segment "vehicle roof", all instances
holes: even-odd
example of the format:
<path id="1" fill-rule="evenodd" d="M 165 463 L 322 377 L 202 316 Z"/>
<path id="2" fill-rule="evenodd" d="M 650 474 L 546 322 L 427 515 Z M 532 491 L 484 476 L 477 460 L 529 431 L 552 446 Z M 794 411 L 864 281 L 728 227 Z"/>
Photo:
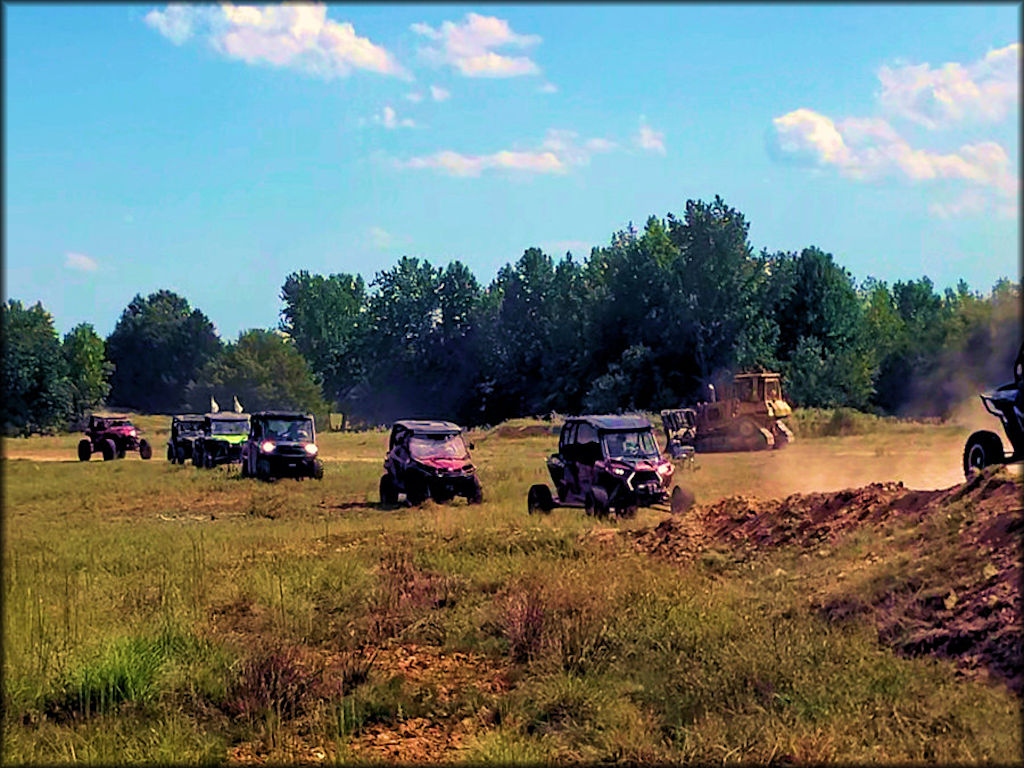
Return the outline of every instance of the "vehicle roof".
<path id="1" fill-rule="evenodd" d="M 184 421 L 200 421 L 205 417 L 201 414 L 179 414 L 173 416 L 173 420 Z"/>
<path id="2" fill-rule="evenodd" d="M 750 378 L 766 378 L 770 377 L 775 378 L 781 377 L 779 373 L 769 372 L 757 372 L 753 373 L 747 373 L 735 374 L 734 379 Z"/>
<path id="3" fill-rule="evenodd" d="M 252 417 L 284 419 L 303 419 L 312 418 L 312 414 L 290 411 L 259 411 L 251 414 Z"/>
<path id="4" fill-rule="evenodd" d="M 566 425 L 575 422 L 588 422 L 600 430 L 621 430 L 654 429 L 651 423 L 645 416 L 635 415 L 584 415 L 566 418 Z"/>
<path id="5" fill-rule="evenodd" d="M 448 434 L 462 432 L 462 428 L 458 425 L 452 422 L 436 420 L 400 420 L 393 423 L 393 429 L 406 429 L 416 433 Z"/>
<path id="6" fill-rule="evenodd" d="M 214 420 L 249 420 L 250 414 L 230 412 L 218 412 L 216 413 L 208 413 L 204 416 Z"/>
<path id="7" fill-rule="evenodd" d="M 92 413 L 91 416 L 93 417 L 107 419 L 115 418 L 122 419 L 130 419 L 132 414 L 108 413 Z"/>

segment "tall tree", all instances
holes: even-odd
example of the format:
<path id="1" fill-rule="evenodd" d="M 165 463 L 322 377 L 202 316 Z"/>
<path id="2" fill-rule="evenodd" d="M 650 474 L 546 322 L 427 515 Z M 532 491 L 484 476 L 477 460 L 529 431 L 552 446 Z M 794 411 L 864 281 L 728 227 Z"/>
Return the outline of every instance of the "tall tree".
<path id="1" fill-rule="evenodd" d="M 187 300 L 168 290 L 160 290 L 144 298 L 138 294 L 127 306 L 107 342 L 107 355 L 116 368 L 112 375 L 110 400 L 118 405 L 153 413 L 177 410 L 185 400 L 187 384 L 195 379 L 201 367 L 221 351 L 221 343 L 210 320 L 198 309 L 191 308 Z"/>
<path id="2" fill-rule="evenodd" d="M 678 293 L 675 299 L 673 324 L 686 335 L 676 343 L 692 349 L 693 368 L 690 372 L 691 392 L 719 371 L 733 369 L 735 362 L 736 344 L 741 332 L 757 319 L 759 309 L 753 302 L 753 285 L 759 278 L 760 265 L 753 259 L 748 239 L 749 226 L 743 214 L 716 196 L 711 203 L 689 200 L 682 219 L 668 215 L 669 236 L 681 253 L 673 265 Z"/>
<path id="3" fill-rule="evenodd" d="M 3 344 L 3 397 L 0 406 L 0 420 L 5 434 L 26 434 L 51 431 L 64 423 L 68 416 L 69 386 L 59 337 L 54 327 L 52 317 L 39 302 L 26 309 L 19 300 L 10 299 L 4 304 L 0 304 L 0 322 Z"/>
<path id="4" fill-rule="evenodd" d="M 106 359 L 105 344 L 103 340 L 95 331 L 91 324 L 83 323 L 76 326 L 63 337 L 62 351 L 69 379 L 70 410 L 72 418 L 81 419 L 87 412 L 96 408 L 104 401 L 110 390 L 110 378 L 114 366 Z"/>
<path id="5" fill-rule="evenodd" d="M 208 410 L 211 396 L 223 407 L 229 406 L 236 395 L 242 406 L 249 412 L 268 409 L 296 410 L 314 412 L 322 421 L 326 416 L 327 404 L 308 364 L 294 343 L 278 332 L 261 329 L 242 331 L 237 341 L 227 344 L 221 354 L 204 365 L 197 378 L 188 388 L 188 398 L 191 409 L 201 412 Z"/>
<path id="6" fill-rule="evenodd" d="M 281 291 L 281 298 L 284 304 L 280 326 L 294 341 L 297 347 L 322 382 L 325 394 L 332 402 L 342 404 L 364 375 L 363 345 L 367 329 L 367 297 L 362 277 L 347 274 L 313 275 L 304 270 L 288 275 Z"/>

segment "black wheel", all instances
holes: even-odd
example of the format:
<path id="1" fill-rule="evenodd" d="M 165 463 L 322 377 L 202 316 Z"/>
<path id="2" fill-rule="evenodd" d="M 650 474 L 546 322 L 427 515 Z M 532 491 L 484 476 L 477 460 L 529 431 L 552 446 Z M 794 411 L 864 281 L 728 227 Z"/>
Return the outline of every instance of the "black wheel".
<path id="1" fill-rule="evenodd" d="M 91 441 L 88 439 L 83 439 L 78 443 L 77 454 L 80 461 L 87 461 L 91 458 L 92 448 Z"/>
<path id="2" fill-rule="evenodd" d="M 627 518 L 634 518 L 638 512 L 639 506 L 635 502 L 622 506 L 619 510 L 620 516 Z"/>
<path id="3" fill-rule="evenodd" d="M 324 466 L 323 462 L 318 459 L 313 461 L 313 470 L 311 475 L 314 479 L 321 480 L 324 475 Z"/>
<path id="4" fill-rule="evenodd" d="M 473 487 L 470 493 L 466 498 L 468 503 L 474 505 L 482 503 L 483 499 L 482 487 L 478 478 L 474 477 L 473 480 Z"/>
<path id="5" fill-rule="evenodd" d="M 202 467 L 202 450 L 198 445 L 193 447 L 192 460 L 194 467 Z"/>
<path id="6" fill-rule="evenodd" d="M 381 504 L 385 506 L 395 506 L 398 502 L 398 492 L 389 473 L 385 474 L 381 477 L 379 486 L 380 500 Z"/>
<path id="7" fill-rule="evenodd" d="M 256 476 L 260 479 L 266 481 L 270 481 L 270 465 L 268 459 L 258 459 L 256 467 Z"/>
<path id="8" fill-rule="evenodd" d="M 417 506 L 425 502 L 429 495 L 429 490 L 425 484 L 414 482 L 407 485 L 406 494 L 407 502 L 413 506 Z"/>
<path id="9" fill-rule="evenodd" d="M 694 502 L 694 495 L 680 486 L 675 486 L 672 490 L 670 500 L 670 507 L 673 514 L 683 514 L 691 507 Z"/>
<path id="10" fill-rule="evenodd" d="M 117 450 L 116 457 L 118 459 L 124 459 L 126 455 L 126 450 L 122 447 Z"/>
<path id="11" fill-rule="evenodd" d="M 602 487 L 593 487 L 585 494 L 585 508 L 588 515 L 596 516 L 600 517 L 606 515 L 608 511 L 608 498 L 607 493 Z"/>
<path id="12" fill-rule="evenodd" d="M 970 436 L 965 447 L 963 457 L 963 465 L 965 476 L 969 477 L 974 472 L 979 471 L 990 465 L 1002 463 L 1005 459 L 1002 442 L 998 435 L 990 431 L 977 431 Z"/>
<path id="13" fill-rule="evenodd" d="M 240 473 L 243 478 L 247 478 L 249 476 L 248 465 L 248 459 L 242 459 L 240 466 Z"/>
<path id="14" fill-rule="evenodd" d="M 176 455 L 172 445 L 169 444 L 167 448 L 167 453 L 166 457 L 169 462 L 173 464 L 176 463 Z"/>
<path id="15" fill-rule="evenodd" d="M 110 461 L 115 459 L 118 454 L 115 443 L 110 439 L 105 439 L 101 445 L 102 456 L 104 461 Z"/>
<path id="16" fill-rule="evenodd" d="M 152 446 L 145 440 L 141 440 L 139 445 L 139 449 L 140 457 L 144 460 L 150 460 L 152 457 Z"/>
<path id="17" fill-rule="evenodd" d="M 186 454 L 184 446 L 178 446 L 176 453 L 177 463 L 182 465 L 186 463 Z"/>
<path id="18" fill-rule="evenodd" d="M 528 492 L 527 504 L 529 513 L 549 513 L 554 507 L 554 503 L 550 489 L 547 485 L 541 484 L 536 484 L 531 486 Z"/>
<path id="19" fill-rule="evenodd" d="M 204 452 L 203 466 L 208 469 L 213 469 L 215 466 L 215 460 L 213 455 L 209 453 Z"/>

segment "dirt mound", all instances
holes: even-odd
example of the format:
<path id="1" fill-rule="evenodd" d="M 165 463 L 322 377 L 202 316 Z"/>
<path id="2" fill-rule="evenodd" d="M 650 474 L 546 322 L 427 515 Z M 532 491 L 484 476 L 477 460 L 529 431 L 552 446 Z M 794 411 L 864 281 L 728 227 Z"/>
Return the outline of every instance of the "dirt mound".
<path id="1" fill-rule="evenodd" d="M 880 639 L 906 655 L 932 654 L 956 660 L 961 670 L 988 670 L 1018 692 L 1022 691 L 1021 568 L 1020 534 L 1024 524 L 1021 482 L 1005 470 L 995 469 L 975 476 L 969 481 L 941 491 L 914 491 L 898 483 L 878 483 L 834 493 L 795 494 L 786 498 L 764 501 L 737 495 L 706 506 L 698 506 L 682 518 L 668 517 L 654 527 L 625 532 L 642 552 L 687 563 L 712 552 L 725 552 L 734 560 L 751 560 L 783 546 L 805 548 L 827 557 L 848 533 L 868 526 L 879 529 L 878 547 L 852 566 L 856 579 L 841 571 L 838 584 L 824 586 L 811 596 L 812 603 L 830 620 L 841 621 L 856 617 L 867 618 L 878 627 Z"/>

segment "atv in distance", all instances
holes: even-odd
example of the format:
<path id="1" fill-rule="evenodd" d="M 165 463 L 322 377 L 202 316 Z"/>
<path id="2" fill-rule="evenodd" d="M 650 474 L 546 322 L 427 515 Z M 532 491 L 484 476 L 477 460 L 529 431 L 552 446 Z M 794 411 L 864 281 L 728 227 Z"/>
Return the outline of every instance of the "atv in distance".
<path id="1" fill-rule="evenodd" d="M 167 459 L 172 463 L 183 464 L 193 456 L 193 450 L 196 439 L 203 434 L 204 416 L 195 414 L 173 415 L 170 430 L 167 451 Z"/>
<path id="2" fill-rule="evenodd" d="M 461 426 L 445 421 L 404 420 L 394 422 L 384 463 L 385 474 L 380 479 L 380 497 L 382 505 L 396 505 L 404 492 L 408 504 L 415 506 L 430 498 L 438 502 L 446 502 L 457 496 L 464 496 L 470 505 L 482 502 L 482 489 L 469 453 L 472 445 L 467 447 Z"/>
<path id="3" fill-rule="evenodd" d="M 310 478 L 322 479 L 324 470 L 323 463 L 318 457 L 314 420 L 311 414 L 277 411 L 261 411 L 251 415 L 248 435 L 241 446 L 241 472 L 243 476 L 269 480 L 281 477 Z"/>
<path id="4" fill-rule="evenodd" d="M 102 454 L 104 461 L 109 461 L 118 458 L 124 458 L 128 451 L 138 451 L 141 458 L 148 461 L 152 456 L 152 448 L 148 441 L 139 437 L 140 430 L 135 427 L 127 416 L 115 415 L 94 415 L 90 415 L 84 438 L 78 443 L 77 454 L 80 461 L 88 461 L 93 453 L 98 452 Z"/>
<path id="5" fill-rule="evenodd" d="M 1013 381 L 981 394 L 980 398 L 988 412 L 999 419 L 1012 448 L 1011 454 L 1005 454 L 1002 441 L 997 433 L 986 430 L 977 431 L 970 435 L 963 452 L 963 468 L 966 477 L 991 465 L 1024 460 L 1024 344 L 1022 344 L 1014 364 Z"/>
<path id="6" fill-rule="evenodd" d="M 666 437 L 666 451 L 672 458 L 692 461 L 695 450 L 694 445 L 696 438 L 696 411 L 691 408 L 661 410 L 660 414 Z"/>
<path id="7" fill-rule="evenodd" d="M 547 465 L 556 489 L 557 505 L 548 485 L 537 484 L 528 489 L 528 512 L 548 512 L 556 506 L 583 506 L 589 515 L 602 516 L 611 512 L 627 517 L 635 515 L 639 506 L 667 505 L 675 513 L 682 513 L 693 503 L 693 496 L 677 485 L 670 490 L 674 467 L 660 452 L 649 420 L 641 416 L 585 415 L 567 419 L 560 432 L 558 452 L 547 458 Z"/>
<path id="8" fill-rule="evenodd" d="M 198 467 L 211 468 L 223 464 L 237 463 L 241 461 L 242 444 L 247 440 L 249 432 L 249 415 L 245 414 L 216 412 L 206 414 L 203 418 L 202 433 L 195 439 L 192 458 L 194 465 Z"/>

